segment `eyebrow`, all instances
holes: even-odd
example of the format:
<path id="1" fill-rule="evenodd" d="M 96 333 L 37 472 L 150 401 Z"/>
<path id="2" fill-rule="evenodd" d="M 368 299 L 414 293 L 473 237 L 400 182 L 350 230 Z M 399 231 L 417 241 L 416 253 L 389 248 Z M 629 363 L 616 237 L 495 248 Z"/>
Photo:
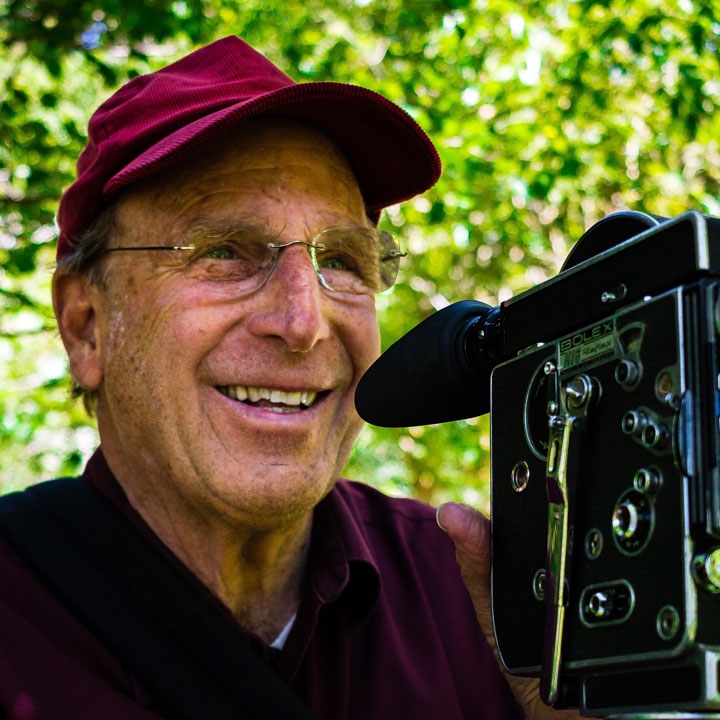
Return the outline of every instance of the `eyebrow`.
<path id="1" fill-rule="evenodd" d="M 275 243 L 282 233 L 284 226 L 277 231 L 271 231 L 267 223 L 259 224 L 253 220 L 240 218 L 227 221 L 210 220 L 198 217 L 196 221 L 192 222 L 185 232 L 185 237 L 195 230 L 201 229 L 213 233 L 231 233 L 241 231 L 252 231 L 262 238 Z M 306 239 L 312 239 L 322 232 L 329 229 L 342 228 L 368 230 L 376 234 L 378 230 L 375 226 L 370 227 L 356 223 L 345 225 L 330 225 L 319 230 Z"/>
<path id="2" fill-rule="evenodd" d="M 229 233 L 246 230 L 255 232 L 269 238 L 273 235 L 268 231 L 267 227 L 250 221 L 238 220 L 223 221 L 198 219 L 197 221 L 190 223 L 186 231 L 186 235 L 197 229 L 201 229 L 206 230 L 212 233 L 216 232 L 221 233 Z"/>

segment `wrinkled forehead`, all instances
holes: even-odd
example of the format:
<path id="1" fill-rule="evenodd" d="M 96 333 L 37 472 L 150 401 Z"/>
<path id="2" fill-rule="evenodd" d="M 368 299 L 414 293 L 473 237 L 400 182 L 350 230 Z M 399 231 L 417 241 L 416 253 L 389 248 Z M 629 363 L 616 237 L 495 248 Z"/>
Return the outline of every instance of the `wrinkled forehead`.
<path id="1" fill-rule="evenodd" d="M 322 224 L 372 225 L 367 217 L 359 184 L 345 156 L 329 138 L 317 130 L 295 122 L 279 119 L 259 119 L 247 122 L 242 134 L 219 138 L 171 169 L 130 186 L 119 199 L 118 220 L 121 230 L 125 224 L 137 228 L 140 215 L 146 216 L 139 227 L 146 226 L 152 218 L 178 231 L 211 219 L 232 222 L 236 220 L 265 222 L 270 215 L 277 227 L 300 218 L 307 214 Z"/>

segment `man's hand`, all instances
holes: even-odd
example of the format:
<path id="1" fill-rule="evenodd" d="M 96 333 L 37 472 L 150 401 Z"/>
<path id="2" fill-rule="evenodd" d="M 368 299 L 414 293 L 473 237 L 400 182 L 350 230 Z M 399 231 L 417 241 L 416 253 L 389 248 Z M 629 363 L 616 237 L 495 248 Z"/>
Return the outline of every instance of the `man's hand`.
<path id="1" fill-rule="evenodd" d="M 490 588 L 491 551 L 490 546 L 490 524 L 488 519 L 472 508 L 456 503 L 449 503 L 439 507 L 437 515 L 438 523 L 442 529 L 446 531 L 455 544 L 457 560 L 463 577 L 471 596 L 480 626 L 499 662 L 492 626 Z M 542 701 L 539 694 L 539 679 L 514 677 L 504 673 L 513 692 L 529 720 L 569 720 L 581 717 L 576 709 L 560 711 L 547 706 Z"/>

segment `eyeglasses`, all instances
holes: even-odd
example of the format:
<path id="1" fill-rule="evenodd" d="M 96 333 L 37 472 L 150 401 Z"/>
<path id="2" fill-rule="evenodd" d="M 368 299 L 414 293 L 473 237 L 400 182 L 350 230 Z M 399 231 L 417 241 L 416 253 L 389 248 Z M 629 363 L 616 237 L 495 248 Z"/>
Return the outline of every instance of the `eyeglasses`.
<path id="1" fill-rule="evenodd" d="M 395 283 L 401 258 L 407 254 L 400 250 L 398 239 L 390 233 L 367 228 L 333 228 L 322 231 L 310 241 L 294 240 L 279 244 L 271 242 L 259 235 L 256 228 L 197 227 L 189 231 L 182 246 L 142 246 L 109 248 L 106 252 L 143 251 L 175 251 L 180 253 L 183 271 L 188 279 L 204 282 L 232 284 L 234 293 L 245 295 L 260 289 L 268 280 L 278 261 L 280 251 L 295 245 L 306 245 L 321 286 L 332 292 L 356 294 L 378 293 L 388 289 Z"/>

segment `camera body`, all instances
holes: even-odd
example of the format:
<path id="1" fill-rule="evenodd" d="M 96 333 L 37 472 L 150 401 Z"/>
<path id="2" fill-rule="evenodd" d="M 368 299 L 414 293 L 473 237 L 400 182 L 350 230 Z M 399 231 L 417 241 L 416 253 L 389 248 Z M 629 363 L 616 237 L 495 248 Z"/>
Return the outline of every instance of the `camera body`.
<path id="1" fill-rule="evenodd" d="M 679 713 L 709 713 L 720 718 L 720 219 L 689 212 L 670 220 L 627 211 L 600 220 L 576 243 L 559 275 L 493 308 L 477 301 L 460 301 L 433 314 L 386 350 L 361 379 L 355 396 L 358 413 L 371 424 L 396 427 L 444 422 L 491 413 L 492 611 L 498 651 L 507 670 L 515 675 L 539 675 L 542 700 L 556 706 L 579 706 L 584 714 L 596 716 L 680 717 Z"/>
<path id="2" fill-rule="evenodd" d="M 590 715 L 711 710 L 720 709 L 720 481 L 718 477 L 720 380 L 720 231 L 717 220 L 687 212 L 579 262 L 553 279 L 500 305 L 494 325 L 497 338 L 490 387 L 493 569 L 492 578 L 493 619 L 499 654 L 512 674 L 541 676 L 550 701 L 578 705 Z"/>

